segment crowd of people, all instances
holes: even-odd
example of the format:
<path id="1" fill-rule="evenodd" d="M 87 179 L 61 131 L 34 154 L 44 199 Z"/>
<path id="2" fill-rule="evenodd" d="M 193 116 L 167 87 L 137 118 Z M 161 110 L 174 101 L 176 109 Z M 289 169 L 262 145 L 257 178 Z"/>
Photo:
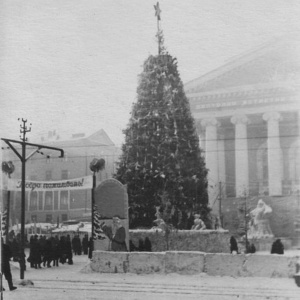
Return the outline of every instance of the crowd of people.
<path id="1" fill-rule="evenodd" d="M 73 255 L 88 255 L 91 259 L 93 247 L 92 238 L 89 239 L 86 233 L 82 239 L 78 234 L 72 237 L 68 234 L 60 237 L 58 235 L 47 237 L 44 235 L 32 235 L 29 240 L 28 244 L 29 250 L 29 256 L 25 259 L 20 257 L 20 240 L 17 236 L 8 242 L 12 252 L 12 257 L 13 261 L 25 264 L 24 268 L 26 271 L 26 259 L 30 266 L 30 267 L 36 269 L 44 267 L 57 267 L 61 264 L 73 264 Z"/>

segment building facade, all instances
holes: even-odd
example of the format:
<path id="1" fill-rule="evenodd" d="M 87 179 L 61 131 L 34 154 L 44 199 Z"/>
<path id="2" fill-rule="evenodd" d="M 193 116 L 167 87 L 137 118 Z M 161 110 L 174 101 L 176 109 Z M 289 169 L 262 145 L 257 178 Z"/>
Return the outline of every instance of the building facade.
<path id="1" fill-rule="evenodd" d="M 115 171 L 116 163 L 120 155 L 120 151 L 110 139 L 104 130 L 100 130 L 89 136 L 85 136 L 85 134 L 74 134 L 71 139 L 65 140 L 61 140 L 57 134 L 53 131 L 49 133 L 47 138 L 42 138 L 41 144 L 53 147 L 64 149 L 64 158 L 59 158 L 59 152 L 42 149 L 39 151 L 26 162 L 26 180 L 37 181 L 55 181 L 71 179 L 92 175 L 89 166 L 91 161 L 95 158 L 103 158 L 105 161 L 105 169 L 96 174 L 97 185 L 103 180 L 111 177 Z M 25 223 L 38 222 L 42 222 L 53 223 L 65 221 L 72 219 L 87 220 L 91 220 L 91 189 L 73 190 L 66 189 L 59 191 L 26 191 L 25 206 Z M 21 214 L 21 192 L 12 192 L 10 194 L 10 219 L 13 224 L 19 223 Z M 5 149 L 3 157 L 3 161 L 13 161 L 15 167 L 15 171 L 11 177 L 17 179 L 21 179 L 21 165 L 20 161 L 11 149 Z M 28 154 L 34 149 L 28 149 Z M 7 195 L 4 195 L 4 199 L 7 199 Z"/>
<path id="2" fill-rule="evenodd" d="M 185 84 L 185 91 L 190 102 L 192 113 L 196 121 L 200 142 L 200 146 L 205 152 L 206 165 L 209 170 L 209 200 L 212 207 L 220 195 L 224 197 L 241 197 L 246 195 L 255 196 L 281 196 L 295 194 L 300 190 L 300 155 L 299 148 L 300 116 L 300 43 L 296 40 L 282 39 L 270 43 L 243 55 L 234 58 L 221 67 Z"/>

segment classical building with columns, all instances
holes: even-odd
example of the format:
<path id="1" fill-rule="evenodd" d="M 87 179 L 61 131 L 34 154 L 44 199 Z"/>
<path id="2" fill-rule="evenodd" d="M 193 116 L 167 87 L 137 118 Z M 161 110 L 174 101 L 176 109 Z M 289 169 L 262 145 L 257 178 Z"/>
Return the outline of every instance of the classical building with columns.
<path id="1" fill-rule="evenodd" d="M 208 73 L 185 84 L 185 91 L 190 102 L 192 113 L 195 118 L 200 139 L 200 146 L 205 152 L 206 165 L 209 170 L 209 200 L 212 206 L 220 195 L 224 197 L 263 196 L 283 196 L 295 194 L 300 190 L 300 154 L 299 150 L 300 112 L 300 44 L 299 40 L 285 38 L 280 40 L 273 41 L 245 54 L 235 57 L 222 66 Z"/>

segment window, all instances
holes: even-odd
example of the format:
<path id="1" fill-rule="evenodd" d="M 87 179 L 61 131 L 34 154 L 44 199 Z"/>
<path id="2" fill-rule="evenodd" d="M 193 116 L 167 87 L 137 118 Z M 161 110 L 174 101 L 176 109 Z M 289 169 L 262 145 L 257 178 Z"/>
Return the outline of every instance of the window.
<path id="1" fill-rule="evenodd" d="M 38 209 L 41 210 L 43 210 L 43 192 L 39 192 L 39 204 L 37 205 L 39 205 Z"/>
<path id="2" fill-rule="evenodd" d="M 61 173 L 61 179 L 63 180 L 67 180 L 68 178 L 69 171 L 67 170 L 62 170 Z"/>
<path id="3" fill-rule="evenodd" d="M 68 192 L 66 191 L 61 191 L 60 196 L 60 209 L 68 209 Z"/>
<path id="4" fill-rule="evenodd" d="M 52 223 L 52 215 L 51 214 L 47 214 L 46 217 L 46 223 Z"/>
<path id="5" fill-rule="evenodd" d="M 34 192 L 31 192 L 30 195 L 30 210 L 38 210 L 38 194 L 35 190 Z"/>
<path id="6" fill-rule="evenodd" d="M 52 180 L 52 170 L 47 170 L 45 176 L 45 180 L 49 181 Z"/>
<path id="7" fill-rule="evenodd" d="M 66 214 L 62 214 L 61 217 L 62 222 L 69 220 L 68 219 L 68 215 Z"/>
<path id="8" fill-rule="evenodd" d="M 45 208 L 43 209 L 47 210 L 51 210 L 53 209 L 52 204 L 53 199 L 52 194 L 52 192 L 49 192 L 49 191 L 45 193 Z"/>

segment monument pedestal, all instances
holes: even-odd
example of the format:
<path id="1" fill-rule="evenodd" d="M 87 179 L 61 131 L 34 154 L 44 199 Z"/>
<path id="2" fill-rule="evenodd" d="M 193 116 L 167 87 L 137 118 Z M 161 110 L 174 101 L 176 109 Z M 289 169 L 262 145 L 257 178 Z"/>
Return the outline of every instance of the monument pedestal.
<path id="1" fill-rule="evenodd" d="M 256 249 L 256 251 L 266 251 L 271 252 L 272 245 L 275 240 L 275 238 L 273 237 L 264 237 L 266 238 L 261 238 L 249 239 L 249 243 L 251 244 L 253 243 Z"/>
<path id="2" fill-rule="evenodd" d="M 294 228 L 295 232 L 295 235 L 293 241 L 293 248 L 298 249 L 300 249 L 300 216 L 299 213 L 296 217 L 296 219 L 294 223 L 295 229 Z"/>

